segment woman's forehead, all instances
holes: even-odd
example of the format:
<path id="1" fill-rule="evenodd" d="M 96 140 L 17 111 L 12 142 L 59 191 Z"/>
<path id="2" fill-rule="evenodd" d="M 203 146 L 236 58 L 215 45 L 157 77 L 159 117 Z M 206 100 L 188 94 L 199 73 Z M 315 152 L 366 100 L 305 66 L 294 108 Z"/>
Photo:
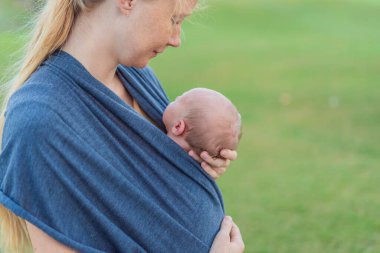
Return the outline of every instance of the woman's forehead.
<path id="1" fill-rule="evenodd" d="M 177 7 L 175 12 L 174 15 L 178 17 L 183 18 L 191 15 L 193 10 L 196 5 L 198 1 L 196 0 L 177 0 Z"/>

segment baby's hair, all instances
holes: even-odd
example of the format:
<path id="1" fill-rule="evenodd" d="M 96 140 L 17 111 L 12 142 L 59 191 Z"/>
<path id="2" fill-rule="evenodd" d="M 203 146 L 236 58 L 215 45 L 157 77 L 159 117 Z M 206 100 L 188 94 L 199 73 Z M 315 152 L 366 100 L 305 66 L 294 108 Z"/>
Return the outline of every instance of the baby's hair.
<path id="1" fill-rule="evenodd" d="M 204 102 L 198 101 L 199 97 L 194 96 L 186 102 L 187 109 L 184 118 L 187 127 L 185 139 L 196 153 L 199 154 L 203 151 L 208 151 L 209 154 L 214 157 L 219 157 L 220 151 L 223 149 L 227 149 L 236 150 L 241 136 L 241 117 L 235 106 L 225 97 L 222 94 L 215 92 L 213 98 L 217 101 L 213 103 L 206 103 L 210 106 L 206 106 Z"/>

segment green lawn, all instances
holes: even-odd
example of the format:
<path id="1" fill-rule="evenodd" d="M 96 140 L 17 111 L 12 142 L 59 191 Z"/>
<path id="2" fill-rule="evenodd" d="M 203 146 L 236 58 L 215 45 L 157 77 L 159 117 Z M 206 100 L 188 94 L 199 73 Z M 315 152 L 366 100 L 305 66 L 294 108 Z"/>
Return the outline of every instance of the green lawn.
<path id="1" fill-rule="evenodd" d="M 22 5 L 18 4 L 17 1 L 11 0 L 1 0 L 0 3 L 0 83 L 2 84 L 1 89 L 1 95 L 3 92 L 3 85 L 4 81 L 9 79 L 14 70 L 12 67 L 19 58 L 21 52 L 22 42 L 26 39 L 21 36 L 24 34 L 26 21 L 28 23 L 28 16 L 26 10 L 22 8 Z"/>
<path id="2" fill-rule="evenodd" d="M 171 98 L 192 87 L 203 86 L 218 90 L 230 98 L 237 106 L 243 117 L 243 136 L 239 150 L 239 159 L 233 163 L 230 169 L 218 182 L 223 192 L 227 213 L 233 216 L 243 233 L 246 245 L 246 252 L 265 253 L 376 253 L 380 252 L 380 180 L 380 82 L 380 0 L 209 0 L 207 10 L 197 14 L 186 23 L 182 48 L 169 50 L 151 63 Z M 13 61 L 9 54 L 19 47 L 22 42 L 16 42 L 20 32 L 14 32 L 15 25 L 6 32 L 0 32 L 0 64 L 1 70 Z M 2 24 L 2 31 L 9 27 Z M 0 7 L 1 16 L 5 13 Z"/>

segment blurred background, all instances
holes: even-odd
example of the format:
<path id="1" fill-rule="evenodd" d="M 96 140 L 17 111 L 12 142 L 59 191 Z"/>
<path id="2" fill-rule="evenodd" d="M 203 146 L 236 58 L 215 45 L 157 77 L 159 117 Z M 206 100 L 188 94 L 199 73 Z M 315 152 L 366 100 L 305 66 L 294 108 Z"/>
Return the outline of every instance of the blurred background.
<path id="1" fill-rule="evenodd" d="M 243 119 L 243 136 L 238 150 L 240 158 L 233 162 L 229 170 L 218 182 L 225 199 L 226 213 L 232 216 L 242 231 L 246 245 L 246 252 L 269 253 L 380 253 L 380 27 L 380 0 L 208 0 L 206 9 L 194 15 L 185 23 L 181 49 L 168 49 L 166 53 L 153 60 L 151 64 L 171 99 L 193 87 L 206 87 L 217 90 L 231 99 L 240 111 Z M 10 78 L 7 68 L 17 60 L 17 51 L 25 41 L 23 25 L 30 20 L 30 1 L 0 0 L 0 76 L 4 81 Z"/>

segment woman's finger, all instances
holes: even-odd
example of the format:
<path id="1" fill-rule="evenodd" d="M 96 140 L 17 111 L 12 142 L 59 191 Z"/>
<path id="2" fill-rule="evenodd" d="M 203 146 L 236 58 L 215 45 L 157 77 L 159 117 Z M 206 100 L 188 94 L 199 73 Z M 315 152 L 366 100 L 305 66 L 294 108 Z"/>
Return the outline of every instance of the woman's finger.
<path id="1" fill-rule="evenodd" d="M 228 160 L 236 160 L 237 158 L 237 152 L 235 150 L 223 149 L 220 153 L 221 156 Z"/>
<path id="2" fill-rule="evenodd" d="M 217 177 L 219 177 L 225 173 L 227 169 L 227 167 L 217 167 L 212 169 L 215 171 L 216 171 L 216 172 L 219 176 Z"/>
<path id="3" fill-rule="evenodd" d="M 201 163 L 203 161 L 201 157 L 196 154 L 193 150 L 190 150 L 188 153 L 189 155 L 199 163 Z"/>
<path id="4" fill-rule="evenodd" d="M 231 242 L 238 242 L 243 243 L 242 235 L 241 234 L 240 230 L 237 225 L 233 222 L 230 235 L 231 239 Z"/>
<path id="5" fill-rule="evenodd" d="M 211 167 L 208 163 L 203 161 L 201 164 L 201 166 L 206 172 L 208 174 L 215 180 L 220 177 L 221 174 L 220 174 Z"/>
<path id="6" fill-rule="evenodd" d="M 229 163 L 226 159 L 216 158 L 211 157 L 206 150 L 201 153 L 201 158 L 206 162 L 212 167 L 225 167 L 229 166 L 226 164 Z"/>
<path id="7" fill-rule="evenodd" d="M 243 241 L 243 237 L 241 235 L 240 231 L 238 227 L 234 222 L 232 225 L 230 236 L 231 236 L 231 250 L 234 252 L 239 252 L 239 253 L 244 251 L 245 246 Z"/>
<path id="8" fill-rule="evenodd" d="M 220 230 L 218 234 L 218 235 L 230 238 L 232 230 L 234 224 L 232 219 L 233 218 L 229 216 L 225 216 L 222 222 Z"/>

